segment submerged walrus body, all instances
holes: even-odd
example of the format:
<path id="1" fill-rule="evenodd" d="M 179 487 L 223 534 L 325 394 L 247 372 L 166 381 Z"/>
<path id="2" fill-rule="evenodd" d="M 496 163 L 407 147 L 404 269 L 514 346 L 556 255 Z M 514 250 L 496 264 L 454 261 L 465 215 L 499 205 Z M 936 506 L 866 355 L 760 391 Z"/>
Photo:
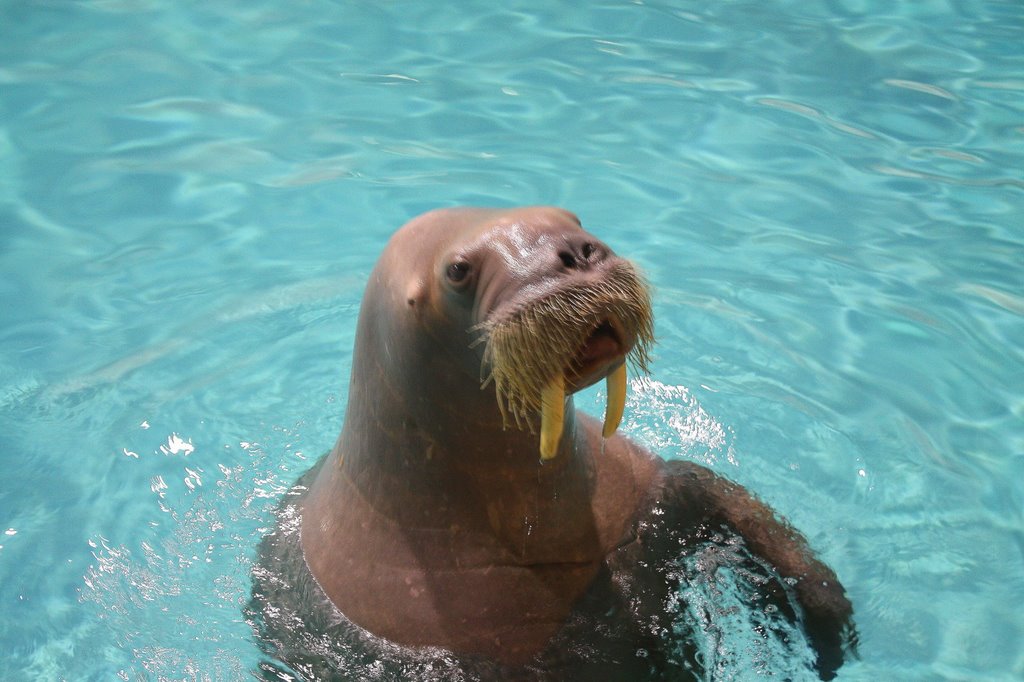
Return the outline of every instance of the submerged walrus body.
<path id="1" fill-rule="evenodd" d="M 574 216 L 556 208 L 438 210 L 415 219 L 393 236 L 370 277 L 361 310 L 344 428 L 334 449 L 300 481 L 282 507 L 278 532 L 265 539 L 256 571 L 252 611 L 270 654 L 311 678 L 452 679 L 684 679 L 703 675 L 678 606 L 679 558 L 723 532 L 743 538 L 739 561 L 763 574 L 760 597 L 783 617 L 802 624 L 824 679 L 840 666 L 852 627 L 851 606 L 833 572 L 814 558 L 801 537 L 743 489 L 692 463 L 663 461 L 615 432 L 625 401 L 627 363 L 643 370 L 652 336 L 647 288 L 631 265 L 583 230 Z M 604 378 L 609 386 L 604 425 L 574 411 L 572 393 Z"/>

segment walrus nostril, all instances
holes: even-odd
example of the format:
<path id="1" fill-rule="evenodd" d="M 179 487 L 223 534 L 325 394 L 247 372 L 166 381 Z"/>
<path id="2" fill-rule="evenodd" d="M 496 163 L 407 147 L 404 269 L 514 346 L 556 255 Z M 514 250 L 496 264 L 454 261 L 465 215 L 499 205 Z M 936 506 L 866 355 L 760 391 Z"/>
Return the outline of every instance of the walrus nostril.
<path id="1" fill-rule="evenodd" d="M 565 268 L 573 270 L 581 270 L 586 269 L 591 265 L 601 262 L 606 254 L 598 243 L 586 241 L 584 242 L 572 242 L 567 244 L 558 252 L 558 256 Z"/>

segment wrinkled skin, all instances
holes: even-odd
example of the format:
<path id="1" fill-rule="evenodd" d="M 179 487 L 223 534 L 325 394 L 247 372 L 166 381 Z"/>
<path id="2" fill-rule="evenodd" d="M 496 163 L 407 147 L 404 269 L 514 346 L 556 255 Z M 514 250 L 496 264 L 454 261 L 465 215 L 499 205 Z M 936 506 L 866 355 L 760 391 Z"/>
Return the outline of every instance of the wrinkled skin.
<path id="1" fill-rule="evenodd" d="M 553 208 L 502 209 L 452 209 L 431 212 L 410 222 L 391 239 L 370 278 L 361 309 L 344 428 L 333 450 L 301 481 L 284 505 L 294 523 L 263 543 L 251 610 L 273 654 L 310 676 L 331 675 L 321 636 L 334 638 L 347 657 L 389 660 L 406 676 L 418 675 L 408 660 L 446 661 L 486 678 L 563 679 L 595 676 L 604 679 L 676 679 L 701 676 L 700 666 L 665 606 L 678 586 L 672 567 L 680 555 L 719 530 L 740 535 L 750 556 L 770 565 L 775 575 L 760 589 L 781 615 L 801 622 L 816 656 L 819 676 L 830 679 L 853 644 L 852 608 L 833 571 L 815 559 L 800 536 L 742 488 L 693 463 L 664 461 L 618 434 L 602 440 L 600 423 L 573 410 L 571 392 L 599 380 L 622 363 L 634 340 L 628 330 L 590 355 L 586 367 L 568 376 L 564 426 L 555 457 L 540 463 L 536 434 L 529 429 L 506 428 L 491 385 L 481 390 L 482 347 L 472 331 L 492 316 L 557 289 L 568 279 L 595 283 L 617 259 L 609 248 L 583 230 L 574 215 Z M 302 621 L 303 634 L 286 631 Z M 295 619 L 285 626 L 281 612 Z"/>

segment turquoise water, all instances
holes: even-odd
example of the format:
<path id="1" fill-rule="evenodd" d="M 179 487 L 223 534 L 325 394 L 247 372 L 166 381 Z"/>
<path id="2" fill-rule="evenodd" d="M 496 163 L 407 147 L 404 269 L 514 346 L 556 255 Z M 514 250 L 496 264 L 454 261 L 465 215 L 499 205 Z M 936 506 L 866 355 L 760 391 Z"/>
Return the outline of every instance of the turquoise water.
<path id="1" fill-rule="evenodd" d="M 286 487 L 333 443 L 340 426 L 362 284 L 390 231 L 424 209 L 452 204 L 556 204 L 575 210 L 589 229 L 638 262 L 654 282 L 658 344 L 651 379 L 634 384 L 624 430 L 667 457 L 692 457 L 749 487 L 792 521 L 843 580 L 855 605 L 862 657 L 841 669 L 841 680 L 1007 680 L 1024 678 L 1024 52 L 1024 7 L 1018 2 L 691 2 L 517 3 L 509 10 L 487 3 L 0 1 L 0 680 L 239 679 L 262 659 L 242 614 L 255 547 Z M 742 655 L 719 661 L 722 679 L 751 679 L 771 672 Z M 599 413 L 603 398 L 587 393 L 578 404 Z"/>

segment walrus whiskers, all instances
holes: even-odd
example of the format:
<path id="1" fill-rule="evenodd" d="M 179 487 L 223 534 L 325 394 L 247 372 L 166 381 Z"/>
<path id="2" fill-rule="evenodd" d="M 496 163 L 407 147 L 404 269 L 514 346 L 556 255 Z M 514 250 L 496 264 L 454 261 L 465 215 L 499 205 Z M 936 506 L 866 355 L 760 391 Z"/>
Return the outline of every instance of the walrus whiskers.
<path id="1" fill-rule="evenodd" d="M 635 371 L 646 373 L 649 362 L 649 349 L 653 341 L 653 324 L 649 290 L 632 265 L 623 261 L 613 267 L 605 278 L 597 282 L 572 285 L 478 325 L 475 330 L 483 333 L 478 342 L 485 342 L 482 370 L 482 387 L 494 382 L 499 407 L 506 429 L 513 421 L 518 428 L 533 428 L 531 414 L 541 412 L 541 454 L 544 459 L 554 456 L 561 432 L 565 374 L 580 370 L 579 351 L 598 328 L 609 320 L 636 340 L 626 356 Z M 623 365 L 608 376 L 608 404 L 603 432 L 606 438 L 615 432 L 623 413 L 626 385 L 626 371 Z"/>

